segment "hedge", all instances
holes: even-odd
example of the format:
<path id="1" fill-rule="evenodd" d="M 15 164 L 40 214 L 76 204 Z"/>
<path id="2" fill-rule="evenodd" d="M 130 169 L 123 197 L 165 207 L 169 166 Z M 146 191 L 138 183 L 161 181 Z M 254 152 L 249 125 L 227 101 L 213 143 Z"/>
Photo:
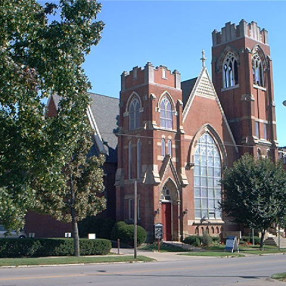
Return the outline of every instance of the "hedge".
<path id="1" fill-rule="evenodd" d="M 115 222 L 113 219 L 107 218 L 103 218 L 92 216 L 90 216 L 79 222 L 79 226 L 78 224 L 79 229 L 80 237 L 83 237 L 87 238 L 89 232 L 90 233 L 95 233 L 97 238 L 101 238 L 110 239 L 110 235 Z"/>
<path id="2" fill-rule="evenodd" d="M 220 242 L 220 238 L 218 237 L 208 235 L 210 234 L 204 233 L 204 235 L 203 236 L 193 235 L 186 237 L 183 241 L 184 243 L 189 244 L 193 246 L 202 246 L 200 245 L 208 246 L 212 244 L 217 244 Z"/>
<path id="3" fill-rule="evenodd" d="M 32 238 L 20 239 L 12 239 L 2 238 L 0 241 L 0 257 L 27 257 L 60 256 L 70 256 L 74 254 L 74 243 L 73 239 L 36 239 Z M 103 239 L 87 240 L 89 239 L 80 239 L 80 251 L 81 255 L 104 255 L 109 253 L 111 248 L 111 243 L 109 240 Z"/>
<path id="4" fill-rule="evenodd" d="M 134 246 L 134 225 L 129 225 L 127 224 L 123 221 L 118 221 L 114 226 L 111 233 L 111 239 L 114 240 L 120 239 L 121 243 L 127 244 L 131 246 Z M 137 226 L 137 244 L 140 245 L 145 242 L 147 237 L 147 233 L 145 229 L 141 226 Z"/>

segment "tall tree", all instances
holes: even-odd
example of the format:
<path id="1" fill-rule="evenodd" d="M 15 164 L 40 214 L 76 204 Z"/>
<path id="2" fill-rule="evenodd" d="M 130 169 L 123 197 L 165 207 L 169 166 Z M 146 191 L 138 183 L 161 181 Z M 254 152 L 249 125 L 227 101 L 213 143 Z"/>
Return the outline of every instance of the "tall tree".
<path id="1" fill-rule="evenodd" d="M 264 236 L 267 229 L 284 217 L 286 213 L 286 174 L 283 168 L 280 164 L 273 163 L 270 159 L 264 159 L 256 160 L 251 156 L 247 154 L 234 163 L 233 167 L 225 170 L 222 182 L 224 189 L 224 198 L 221 206 L 223 211 L 234 221 L 245 226 L 259 230 L 261 233 L 260 247 L 263 247 Z"/>
<path id="2" fill-rule="evenodd" d="M 23 225 L 24 217 L 28 209 L 40 206 L 35 194 L 38 189 L 46 190 L 52 187 L 62 189 L 65 184 L 62 172 L 76 152 L 79 141 L 88 131 L 88 125 L 86 115 L 86 110 L 89 103 L 89 97 L 86 92 L 90 85 L 82 67 L 86 54 L 90 52 L 91 46 L 98 44 L 104 24 L 100 21 L 96 21 L 97 15 L 100 11 L 101 5 L 95 1 L 83 0 L 59 0 L 58 5 L 51 3 L 46 3 L 43 7 L 35 0 L 1 0 L 0 5 L 0 135 L 0 219 L 8 228 L 18 228 Z M 48 119 L 44 118 L 45 100 L 52 94 L 58 94 L 61 98 L 59 112 L 57 117 Z"/>
<path id="3" fill-rule="evenodd" d="M 86 133 L 76 139 L 75 146 L 73 153 L 67 152 L 72 155 L 66 159 L 66 163 L 63 170 L 57 170 L 57 181 L 51 176 L 46 176 L 44 184 L 40 183 L 37 188 L 37 202 L 38 210 L 48 213 L 59 220 L 68 222 L 72 222 L 72 226 L 74 242 L 74 252 L 75 256 L 79 256 L 80 252 L 78 226 L 78 222 L 88 216 L 93 216 L 105 209 L 105 199 L 102 193 L 103 189 L 103 171 L 102 167 L 104 160 L 103 156 L 98 157 L 93 154 L 91 135 L 88 129 Z"/>

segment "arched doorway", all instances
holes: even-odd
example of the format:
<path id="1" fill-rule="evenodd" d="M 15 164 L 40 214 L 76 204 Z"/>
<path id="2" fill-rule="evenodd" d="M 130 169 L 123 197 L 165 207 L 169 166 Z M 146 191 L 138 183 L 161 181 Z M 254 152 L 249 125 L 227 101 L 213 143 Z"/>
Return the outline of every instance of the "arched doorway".
<path id="1" fill-rule="evenodd" d="M 179 233 L 178 225 L 179 227 L 178 218 L 178 192 L 176 187 L 173 181 L 169 179 L 164 186 L 161 192 L 161 199 L 160 197 L 161 205 L 162 220 L 163 228 L 163 240 L 167 241 L 176 240 L 178 239 L 178 231 Z"/>

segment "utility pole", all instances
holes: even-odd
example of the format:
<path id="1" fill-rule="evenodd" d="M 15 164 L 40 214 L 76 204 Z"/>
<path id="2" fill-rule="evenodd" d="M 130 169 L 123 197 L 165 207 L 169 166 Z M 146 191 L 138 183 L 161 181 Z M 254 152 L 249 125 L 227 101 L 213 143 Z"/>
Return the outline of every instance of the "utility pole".
<path id="1" fill-rule="evenodd" d="M 137 181 L 135 178 L 134 185 L 134 259 L 138 258 L 137 257 L 137 218 L 138 214 L 137 213 L 138 209 L 137 190 Z"/>

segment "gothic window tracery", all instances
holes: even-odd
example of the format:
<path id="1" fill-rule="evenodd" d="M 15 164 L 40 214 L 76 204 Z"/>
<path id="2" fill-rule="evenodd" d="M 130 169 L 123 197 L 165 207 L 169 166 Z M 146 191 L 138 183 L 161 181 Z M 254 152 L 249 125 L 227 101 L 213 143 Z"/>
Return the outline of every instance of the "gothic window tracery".
<path id="1" fill-rule="evenodd" d="M 173 127 L 173 117 L 172 106 L 170 100 L 165 96 L 164 96 L 161 102 L 160 107 L 160 119 L 161 127 L 165 129 L 172 129 Z"/>
<path id="2" fill-rule="evenodd" d="M 194 188 L 195 210 L 195 217 L 199 219 L 221 219 L 221 212 L 219 208 L 219 204 L 221 201 L 221 188 L 220 184 L 221 176 L 221 160 L 219 150 L 214 140 L 209 133 L 205 132 L 200 138 L 198 142 L 194 157 L 195 161 L 194 174 Z"/>
<path id="3" fill-rule="evenodd" d="M 224 61 L 223 64 L 223 84 L 224 88 L 226 88 L 234 86 L 238 84 L 238 67 L 237 60 L 235 56 L 232 52 L 229 52 L 226 56 Z"/>
<path id="4" fill-rule="evenodd" d="M 131 102 L 129 106 L 129 129 L 132 130 L 136 129 L 140 127 L 140 103 L 138 99 L 139 98 L 134 97 Z"/>
<path id="5" fill-rule="evenodd" d="M 263 64 L 261 59 L 257 52 L 253 57 L 252 61 L 253 75 L 253 80 L 255 85 L 262 86 L 263 88 L 264 84 L 264 75 Z"/>
<path id="6" fill-rule="evenodd" d="M 162 191 L 161 194 L 161 200 L 164 201 L 169 201 L 173 200 L 171 198 L 171 194 L 170 189 L 166 186 L 164 186 Z"/>

